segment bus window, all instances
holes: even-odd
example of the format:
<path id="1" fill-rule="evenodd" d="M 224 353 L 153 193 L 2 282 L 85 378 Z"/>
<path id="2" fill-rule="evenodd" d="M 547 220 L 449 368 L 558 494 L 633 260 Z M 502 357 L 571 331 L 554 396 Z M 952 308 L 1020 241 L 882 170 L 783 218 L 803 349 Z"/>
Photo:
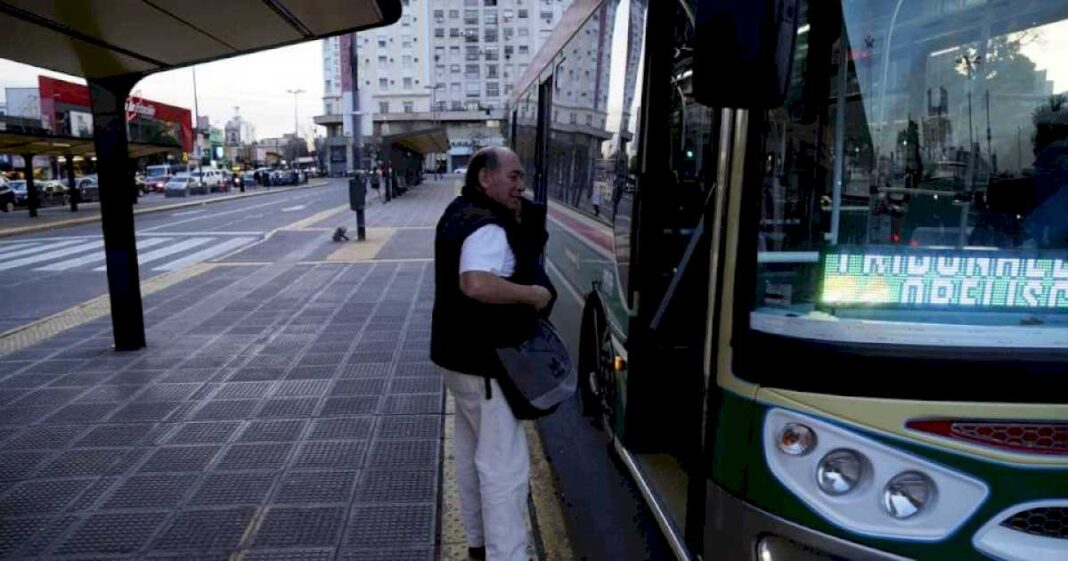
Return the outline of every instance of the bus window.
<path id="1" fill-rule="evenodd" d="M 1068 8 L 1047 9 L 1028 2 L 870 2 L 843 0 L 839 2 L 802 2 L 791 85 L 784 105 L 766 113 L 760 133 L 760 177 L 747 182 L 760 196 L 756 230 L 756 291 L 750 328 L 778 335 L 861 344 L 882 344 L 1033 347 L 1062 351 L 1068 341 L 1068 177 L 1068 64 L 1065 60 Z"/>

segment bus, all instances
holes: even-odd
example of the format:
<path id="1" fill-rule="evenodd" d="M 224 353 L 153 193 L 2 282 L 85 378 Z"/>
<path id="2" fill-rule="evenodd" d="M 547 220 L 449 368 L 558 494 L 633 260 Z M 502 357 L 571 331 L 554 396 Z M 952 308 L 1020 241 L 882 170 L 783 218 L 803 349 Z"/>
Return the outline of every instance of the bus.
<path id="1" fill-rule="evenodd" d="M 582 409 L 598 422 L 680 560 L 990 559 L 1008 561 L 1068 559 L 1068 64 L 1068 2 L 1040 0 L 591 0 L 574 2 L 509 93 L 502 128 L 526 169 L 532 198 L 548 205 L 546 267 L 561 295 L 552 315 L 579 368 Z"/>

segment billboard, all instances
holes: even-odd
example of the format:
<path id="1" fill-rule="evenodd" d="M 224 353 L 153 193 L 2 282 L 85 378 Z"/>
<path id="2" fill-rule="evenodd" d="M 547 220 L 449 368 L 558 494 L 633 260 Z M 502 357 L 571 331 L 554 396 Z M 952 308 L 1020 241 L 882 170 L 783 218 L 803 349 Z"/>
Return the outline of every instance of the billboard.
<path id="1" fill-rule="evenodd" d="M 191 110 L 141 98 L 135 95 L 128 99 L 125 107 L 130 141 L 135 142 L 181 146 L 182 152 L 191 152 L 193 147 L 192 115 Z M 39 75 L 40 110 L 43 125 L 56 134 L 78 136 L 85 121 L 81 115 L 91 114 L 89 90 L 87 86 Z"/>

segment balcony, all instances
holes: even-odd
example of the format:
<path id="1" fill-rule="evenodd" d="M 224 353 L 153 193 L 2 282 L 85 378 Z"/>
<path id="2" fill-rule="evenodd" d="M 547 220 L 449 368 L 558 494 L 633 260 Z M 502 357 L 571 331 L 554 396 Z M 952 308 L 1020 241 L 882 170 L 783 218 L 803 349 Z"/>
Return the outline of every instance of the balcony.
<path id="1" fill-rule="evenodd" d="M 315 124 L 324 126 L 329 125 L 338 125 L 343 123 L 343 114 L 327 114 L 313 117 Z"/>

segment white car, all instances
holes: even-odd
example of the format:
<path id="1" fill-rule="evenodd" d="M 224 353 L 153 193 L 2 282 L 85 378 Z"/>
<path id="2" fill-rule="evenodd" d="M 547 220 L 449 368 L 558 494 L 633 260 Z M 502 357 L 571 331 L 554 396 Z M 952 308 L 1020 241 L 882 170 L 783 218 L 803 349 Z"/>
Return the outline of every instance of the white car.
<path id="1" fill-rule="evenodd" d="M 164 191 L 165 197 L 183 197 L 195 194 L 206 194 L 209 190 L 202 182 L 191 176 L 187 175 L 179 175 L 171 178 L 164 187 Z"/>
<path id="2" fill-rule="evenodd" d="M 453 173 L 456 174 L 462 175 L 466 175 L 467 171 L 467 167 L 459 167 L 454 169 Z"/>

